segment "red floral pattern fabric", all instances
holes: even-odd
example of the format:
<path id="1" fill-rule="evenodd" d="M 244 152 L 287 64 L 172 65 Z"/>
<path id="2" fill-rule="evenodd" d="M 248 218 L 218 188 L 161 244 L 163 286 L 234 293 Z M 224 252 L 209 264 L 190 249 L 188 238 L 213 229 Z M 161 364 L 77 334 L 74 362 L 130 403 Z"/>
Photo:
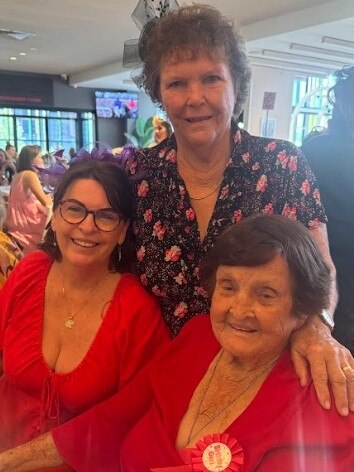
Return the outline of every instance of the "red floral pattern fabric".
<path id="1" fill-rule="evenodd" d="M 141 171 L 143 176 L 135 181 L 135 190 L 137 217 L 134 227 L 136 238 L 137 268 L 141 281 L 148 290 L 159 297 L 163 315 L 173 335 L 177 334 L 185 322 L 196 314 L 209 312 L 209 299 L 200 279 L 199 263 L 208 250 L 213 246 L 216 238 L 224 229 L 246 217 L 259 212 L 280 214 L 299 220 L 309 228 L 314 228 L 321 222 L 327 222 L 315 178 L 300 150 L 289 142 L 252 136 L 245 131 L 234 128 L 232 151 L 205 239 L 201 243 L 195 214 L 185 185 L 177 170 L 176 160 L 177 146 L 174 136 L 153 148 L 135 152 L 135 158 L 129 162 L 129 170 L 131 174 Z"/>

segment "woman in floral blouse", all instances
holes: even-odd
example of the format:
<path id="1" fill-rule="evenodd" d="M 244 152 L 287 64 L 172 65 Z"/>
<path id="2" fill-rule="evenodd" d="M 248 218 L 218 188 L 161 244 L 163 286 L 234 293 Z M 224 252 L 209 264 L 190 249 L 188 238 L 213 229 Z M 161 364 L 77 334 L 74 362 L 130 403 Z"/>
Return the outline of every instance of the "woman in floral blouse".
<path id="1" fill-rule="evenodd" d="M 315 178 L 299 149 L 289 142 L 257 137 L 237 128 L 236 119 L 242 110 L 249 91 L 250 70 L 245 51 L 244 39 L 234 26 L 213 7 L 195 5 L 183 7 L 169 13 L 144 30 L 140 39 L 143 64 L 144 87 L 154 101 L 163 107 L 174 129 L 174 134 L 156 147 L 133 152 L 128 164 L 130 173 L 143 175 L 135 180 L 137 215 L 135 227 L 139 276 L 144 286 L 159 297 L 164 317 L 173 334 L 177 334 L 185 322 L 197 314 L 209 312 L 209 300 L 200 280 L 199 261 L 213 245 L 218 234 L 233 223 L 256 213 L 274 213 L 297 219 L 311 230 L 332 273 L 332 288 L 329 312 L 333 313 L 336 304 L 335 269 L 329 254 L 325 214 Z M 337 408 L 345 415 L 349 409 L 354 409 L 354 371 L 342 369 L 351 357 L 349 352 L 335 341 L 330 334 L 331 330 L 319 316 L 314 316 L 292 341 L 292 357 L 303 386 L 309 381 L 309 365 L 322 406 L 329 406 L 328 376 L 333 386 Z"/>

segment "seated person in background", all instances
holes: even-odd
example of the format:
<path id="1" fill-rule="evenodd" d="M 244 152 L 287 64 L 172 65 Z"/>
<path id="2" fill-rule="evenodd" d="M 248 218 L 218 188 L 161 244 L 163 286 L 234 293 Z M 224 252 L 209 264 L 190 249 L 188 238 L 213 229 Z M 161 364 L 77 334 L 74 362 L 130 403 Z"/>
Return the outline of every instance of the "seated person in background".
<path id="1" fill-rule="evenodd" d="M 6 215 L 6 210 L 4 200 L 0 193 L 0 289 L 14 267 L 17 263 L 22 257 L 22 253 L 20 249 L 17 245 L 8 235 L 3 232 L 3 225 Z"/>
<path id="2" fill-rule="evenodd" d="M 302 148 L 318 180 L 321 197 L 325 206 L 328 219 L 327 225 L 331 255 L 337 270 L 339 300 L 335 313 L 335 327 L 333 331 L 333 336 L 354 353 L 354 245 L 353 241 L 354 227 L 354 87 L 354 67 L 350 67 L 336 73 L 337 82 L 328 92 L 329 101 L 333 104 L 333 117 L 328 123 L 328 130 L 318 135 L 310 136 L 304 141 Z"/>
<path id="3" fill-rule="evenodd" d="M 202 265 L 202 275 L 212 299 L 210 316 L 197 316 L 188 323 L 163 353 L 138 374 L 136 378 L 116 395 L 73 420 L 30 443 L 0 455 L 0 470 L 26 471 L 41 467 L 60 466 L 64 460 L 77 472 L 141 472 L 145 471 L 174 472 L 213 471 L 258 472 L 348 472 L 354 470 L 354 413 L 342 418 L 333 406 L 327 411 L 320 406 L 312 382 L 303 389 L 299 384 L 290 356 L 289 345 L 291 334 L 316 312 L 327 305 L 330 288 L 329 272 L 311 234 L 302 224 L 278 215 L 256 215 L 230 227 L 219 237 Z M 352 358 L 349 365 L 346 360 L 342 367 L 343 378 L 352 372 L 354 366 Z"/>
<path id="4" fill-rule="evenodd" d="M 0 292 L 0 451 L 14 447 L 70 419 L 110 396 L 126 384 L 168 338 L 157 302 L 143 289 L 135 277 L 128 273 L 133 257 L 131 236 L 126 236 L 133 209 L 130 182 L 124 171 L 114 163 L 91 159 L 78 160 L 63 176 L 54 197 L 54 214 L 41 251 L 31 253 L 17 265 Z"/>
<path id="5" fill-rule="evenodd" d="M 6 185 L 10 184 L 16 171 L 16 169 L 15 165 L 6 154 L 6 152 L 2 149 L 0 149 L 0 185 Z"/>
<path id="6" fill-rule="evenodd" d="M 7 142 L 5 149 L 7 155 L 14 164 L 16 164 L 18 156 L 17 153 L 16 147 L 12 144 L 9 142 Z"/>
<path id="7" fill-rule="evenodd" d="M 169 137 L 172 133 L 172 128 L 170 124 L 171 123 L 169 123 L 158 116 L 154 116 L 153 119 L 153 132 L 154 142 L 150 144 L 149 148 L 150 147 L 156 146 L 158 144 Z"/>
<path id="8" fill-rule="evenodd" d="M 51 213 L 52 199 L 51 195 L 46 195 L 42 188 L 41 183 L 34 167 L 36 164 L 39 167 L 43 166 L 40 147 L 35 145 L 28 145 L 23 147 L 19 155 L 17 168 L 18 172 L 13 179 L 9 198 L 7 214 L 5 225 L 6 230 L 22 248 L 25 254 L 30 252 L 36 249 L 38 244 L 43 240 L 46 224 Z"/>

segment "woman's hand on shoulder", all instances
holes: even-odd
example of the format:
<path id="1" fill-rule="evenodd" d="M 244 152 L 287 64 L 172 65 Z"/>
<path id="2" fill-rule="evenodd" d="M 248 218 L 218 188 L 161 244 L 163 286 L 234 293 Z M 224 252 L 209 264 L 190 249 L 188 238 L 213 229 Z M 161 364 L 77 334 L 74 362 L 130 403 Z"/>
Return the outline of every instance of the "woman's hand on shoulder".
<path id="1" fill-rule="evenodd" d="M 344 347 L 332 337 L 328 327 L 322 322 L 318 316 L 314 316 L 309 318 L 305 324 L 291 336 L 291 354 L 295 369 L 302 386 L 307 385 L 311 375 L 319 402 L 326 409 L 331 408 L 331 397 L 329 388 L 329 384 L 332 389 L 335 405 L 338 413 L 344 416 L 348 415 L 349 410 L 354 412 L 354 360 L 349 350 Z"/>

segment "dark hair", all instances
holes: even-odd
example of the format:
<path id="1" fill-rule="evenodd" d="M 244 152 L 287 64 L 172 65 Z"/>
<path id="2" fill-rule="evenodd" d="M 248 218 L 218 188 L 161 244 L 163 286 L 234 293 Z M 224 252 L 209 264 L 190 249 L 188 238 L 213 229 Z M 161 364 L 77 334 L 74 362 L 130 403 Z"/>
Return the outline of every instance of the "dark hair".
<path id="1" fill-rule="evenodd" d="M 131 185 L 128 177 L 125 173 L 123 169 L 113 162 L 101 161 L 94 158 L 83 158 L 76 160 L 64 174 L 59 183 L 54 195 L 53 208 L 53 212 L 58 207 L 66 192 L 69 186 L 77 180 L 86 179 L 92 179 L 98 182 L 102 186 L 113 209 L 117 211 L 126 220 L 133 218 L 133 198 Z M 119 260 L 118 244 L 111 255 L 109 269 L 113 271 L 126 271 L 131 269 L 134 253 L 133 235 L 131 229 L 129 228 L 124 242 L 121 248 L 121 260 Z M 51 227 L 49 226 L 43 242 L 39 247 L 56 260 L 61 260 L 61 253 L 59 248 L 56 243 L 55 235 Z"/>
<path id="2" fill-rule="evenodd" d="M 329 270 L 323 260 L 315 241 L 310 232 L 304 225 L 297 221 L 278 215 L 270 215 L 260 214 L 246 218 L 225 230 L 217 240 L 214 246 L 207 254 L 201 266 L 201 271 L 204 284 L 210 296 L 214 292 L 216 271 L 220 265 L 233 266 L 246 266 L 251 267 L 269 263 L 276 255 L 281 255 L 287 262 L 292 279 L 293 291 L 293 312 L 299 316 L 309 316 L 320 311 L 328 306 L 330 286 L 330 277 Z"/>
<path id="3" fill-rule="evenodd" d="M 249 92 L 251 73 L 245 50 L 245 39 L 233 22 L 225 17 L 216 9 L 208 5 L 196 4 L 189 6 L 185 6 L 170 12 L 159 20 L 150 22 L 142 33 L 139 43 L 139 49 L 143 62 L 144 87 L 154 103 L 160 103 L 160 75 L 161 65 L 164 60 L 171 57 L 175 58 L 188 56 L 192 59 L 197 58 L 200 53 L 205 51 L 211 55 L 220 55 L 220 50 L 224 51 L 226 59 L 229 65 L 235 90 L 236 102 L 234 112 L 235 118 L 240 115 Z"/>
<path id="4" fill-rule="evenodd" d="M 6 144 L 5 151 L 6 149 L 6 153 L 10 148 L 12 148 L 16 147 L 9 142 L 7 142 Z"/>
<path id="5" fill-rule="evenodd" d="M 354 136 L 354 66 L 352 67 L 346 67 L 341 70 L 336 72 L 337 81 L 335 85 L 328 90 L 328 100 L 333 106 L 333 116 L 329 123 L 329 131 L 337 132 Z"/>
<path id="6" fill-rule="evenodd" d="M 26 170 L 30 170 L 34 171 L 33 165 L 33 161 L 37 155 L 41 152 L 41 148 L 39 146 L 35 145 L 27 145 L 22 148 L 18 157 L 17 164 L 17 168 L 18 172 L 20 172 Z"/>

